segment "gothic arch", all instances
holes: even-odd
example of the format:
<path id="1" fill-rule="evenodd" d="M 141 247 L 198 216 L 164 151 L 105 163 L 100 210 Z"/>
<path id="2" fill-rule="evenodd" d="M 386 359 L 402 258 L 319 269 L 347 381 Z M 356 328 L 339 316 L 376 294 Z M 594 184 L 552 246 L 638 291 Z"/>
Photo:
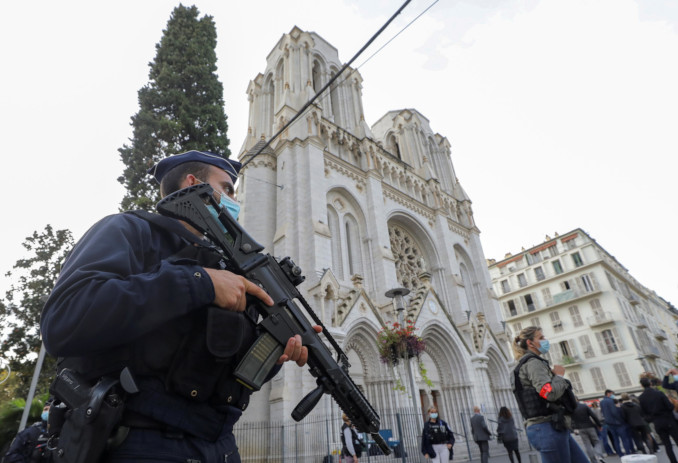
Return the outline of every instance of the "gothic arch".
<path id="1" fill-rule="evenodd" d="M 415 290 L 419 283 L 418 274 L 422 271 L 432 272 L 433 287 L 442 287 L 443 282 L 440 278 L 439 272 L 435 271 L 440 267 L 440 259 L 434 242 L 426 228 L 415 219 L 403 212 L 394 212 L 387 220 L 388 229 L 391 240 L 391 249 L 396 259 L 396 272 L 399 283 L 411 290 Z M 399 237 L 397 231 L 402 231 Z"/>
<path id="2" fill-rule="evenodd" d="M 432 320 L 422 327 L 421 335 L 426 343 L 426 352 L 433 365 L 424 365 L 428 368 L 437 368 L 441 384 L 435 384 L 430 390 L 427 398 L 428 404 L 435 402 L 448 423 L 455 429 L 464 429 L 461 419 L 460 412 L 465 411 L 473 401 L 473 386 L 468 379 L 473 377 L 473 372 L 469 370 L 469 364 L 467 359 L 468 351 L 459 338 L 454 334 L 445 329 L 438 320 Z"/>
<path id="3" fill-rule="evenodd" d="M 360 321 L 348 330 L 344 349 L 348 357 L 360 360 L 360 365 L 351 365 L 350 371 L 351 377 L 355 374 L 358 379 L 356 383 L 364 389 L 364 394 L 377 410 L 397 410 L 397 397 L 394 392 L 395 380 L 389 367 L 380 361 L 379 355 L 376 343 L 378 328 L 368 321 Z"/>
<path id="4" fill-rule="evenodd" d="M 506 366 L 507 362 L 495 346 L 490 346 L 486 352 L 488 359 L 488 368 L 487 372 L 490 384 L 490 391 L 496 413 L 503 406 L 508 407 L 514 415 L 518 411 L 512 391 L 510 380 L 510 372 Z"/>
<path id="5" fill-rule="evenodd" d="M 276 66 L 275 77 L 275 90 L 274 101 L 275 107 L 280 106 L 283 101 L 283 97 L 285 90 L 286 83 L 285 70 L 285 65 L 284 60 L 282 57 L 278 62 Z"/>
<path id="6" fill-rule="evenodd" d="M 275 76 L 271 73 L 269 73 L 264 80 L 263 92 L 263 120 L 264 122 L 263 133 L 266 137 L 270 137 L 273 133 L 273 129 L 275 109 L 275 97 L 276 93 Z"/>
<path id="7" fill-rule="evenodd" d="M 366 288 L 373 288 L 373 279 L 369 267 L 369 260 L 365 258 L 370 255 L 363 240 L 367 235 L 367 224 L 361 205 L 350 192 L 342 187 L 336 187 L 329 190 L 327 194 L 328 220 L 331 234 L 334 272 L 339 279 L 348 284 L 353 274 L 359 274 L 364 278 Z"/>
<path id="8" fill-rule="evenodd" d="M 455 243 L 454 248 L 456 259 L 459 264 L 459 275 L 463 284 L 463 289 L 467 304 L 468 309 L 474 314 L 482 312 L 482 299 L 480 287 L 482 279 L 479 278 L 473 262 L 463 247 Z"/>

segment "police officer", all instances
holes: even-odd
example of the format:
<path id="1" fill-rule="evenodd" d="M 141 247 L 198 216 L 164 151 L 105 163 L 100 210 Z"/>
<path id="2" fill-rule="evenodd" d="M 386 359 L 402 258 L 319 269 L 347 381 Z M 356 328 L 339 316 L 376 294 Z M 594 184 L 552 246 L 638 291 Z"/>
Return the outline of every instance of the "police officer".
<path id="1" fill-rule="evenodd" d="M 60 276 L 43 310 L 41 325 L 44 343 L 49 353 L 60 357 L 59 368 L 70 368 L 93 382 L 105 375 L 115 375 L 126 367 L 132 372 L 139 392 L 128 396 L 121 425 L 130 431 L 120 446 L 107 452 L 103 459 L 112 462 L 155 461 L 240 462 L 232 429 L 248 404 L 251 391 L 235 381 L 231 372 L 257 336 L 255 322 L 257 315 L 246 312 L 246 296 L 256 297 L 269 306 L 274 302 L 260 287 L 240 276 L 223 269 L 224 263 L 200 234 L 188 224 L 157 215 L 137 212 L 111 215 L 96 223 L 76 245 L 64 263 Z M 190 151 L 163 159 L 149 171 L 159 183 L 162 197 L 198 183 L 208 183 L 214 190 L 215 199 L 236 218 L 240 208 L 234 198 L 234 186 L 241 164 L 207 152 Z M 277 364 L 292 360 L 303 367 L 309 355 L 299 336 L 290 338 Z"/>
<path id="2" fill-rule="evenodd" d="M 519 362 L 512 376 L 513 390 L 525 423 L 528 440 L 531 445 L 541 452 L 542 463 L 589 463 L 588 459 L 571 435 L 569 429 L 569 418 L 558 412 L 570 386 L 563 376 L 565 370 L 562 365 L 556 365 L 551 369 L 547 360 L 541 357 L 549 351 L 550 344 L 539 327 L 531 326 L 522 330 L 515 338 L 512 346 L 515 359 Z M 576 404 L 571 404 L 573 409 Z"/>
<path id="3" fill-rule="evenodd" d="M 454 444 L 455 440 L 453 432 L 447 423 L 439 417 L 437 407 L 431 406 L 428 410 L 429 419 L 425 422 L 422 434 L 422 442 L 421 444 L 422 452 L 427 460 L 430 459 L 430 463 L 446 463 L 453 458 L 452 448 Z"/>
<path id="4" fill-rule="evenodd" d="M 18 433 L 7 452 L 2 460 L 3 463 L 44 463 L 50 461 L 49 454 L 46 445 L 48 438 L 47 427 L 47 423 L 50 406 L 49 401 L 43 408 L 41 416 L 41 421 L 37 422 Z"/>

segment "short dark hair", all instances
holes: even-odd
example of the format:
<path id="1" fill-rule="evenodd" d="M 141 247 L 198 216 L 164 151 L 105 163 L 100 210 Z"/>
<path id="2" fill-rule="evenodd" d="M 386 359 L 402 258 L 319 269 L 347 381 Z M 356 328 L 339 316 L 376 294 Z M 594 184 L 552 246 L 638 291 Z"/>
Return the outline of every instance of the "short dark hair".
<path id="1" fill-rule="evenodd" d="M 164 175 L 160 183 L 160 188 L 161 196 L 166 196 L 180 189 L 181 183 L 186 176 L 187 175 L 191 174 L 197 177 L 202 181 L 206 181 L 212 166 L 208 164 L 200 162 L 186 162 L 179 165 L 172 169 Z"/>
<path id="2" fill-rule="evenodd" d="M 606 396 L 610 393 L 614 393 L 614 391 L 607 389 L 606 388 L 604 395 Z"/>
<path id="3" fill-rule="evenodd" d="M 648 378 L 644 377 L 640 379 L 640 383 L 643 388 L 647 388 L 651 386 L 651 380 Z"/>
<path id="4" fill-rule="evenodd" d="M 653 386 L 659 386 L 661 383 L 659 379 L 657 378 L 651 378 L 650 380 L 650 384 Z"/>

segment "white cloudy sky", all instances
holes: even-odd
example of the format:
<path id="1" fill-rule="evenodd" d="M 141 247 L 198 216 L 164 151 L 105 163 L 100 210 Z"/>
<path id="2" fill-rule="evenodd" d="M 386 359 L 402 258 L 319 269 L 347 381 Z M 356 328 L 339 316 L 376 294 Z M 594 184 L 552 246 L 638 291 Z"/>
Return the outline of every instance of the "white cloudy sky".
<path id="1" fill-rule="evenodd" d="M 416 108 L 429 119 L 432 129 L 451 140 L 453 161 L 460 181 L 472 199 L 486 257 L 497 258 L 540 243 L 546 235 L 582 227 L 644 284 L 675 305 L 678 301 L 677 193 L 675 185 L 678 124 L 678 3 L 674 0 L 441 0 L 361 69 L 366 120 L 371 124 L 390 109 Z M 116 179 L 124 170 L 116 150 L 131 136 L 130 117 L 138 111 L 137 90 L 147 83 L 149 64 L 176 0 L 120 0 L 113 2 L 30 0 L 4 3 L 0 23 L 0 129 L 2 136 L 0 164 L 4 181 L 0 273 L 4 274 L 22 254 L 23 238 L 49 224 L 56 228 L 69 228 L 77 238 L 99 217 L 116 212 L 124 191 Z M 237 152 L 245 136 L 248 107 L 245 91 L 249 81 L 265 69 L 265 58 L 280 37 L 294 26 L 320 34 L 337 48 L 346 62 L 400 5 L 400 0 L 275 1 L 271 0 L 227 1 L 195 0 L 201 13 L 213 16 L 218 28 L 218 65 L 224 93 L 232 149 Z M 414 0 L 358 64 L 435 0 Z"/>

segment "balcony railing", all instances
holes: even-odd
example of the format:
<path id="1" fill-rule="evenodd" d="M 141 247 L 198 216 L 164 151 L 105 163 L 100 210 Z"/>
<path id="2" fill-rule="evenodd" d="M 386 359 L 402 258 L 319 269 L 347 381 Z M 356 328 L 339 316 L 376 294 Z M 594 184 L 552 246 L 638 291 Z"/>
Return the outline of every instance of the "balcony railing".
<path id="1" fill-rule="evenodd" d="M 650 357 L 654 358 L 659 357 L 661 355 L 659 350 L 656 346 L 649 344 L 643 344 L 640 349 L 642 353 L 645 357 Z"/>
<path id="2" fill-rule="evenodd" d="M 639 328 L 646 328 L 648 327 L 648 323 L 646 319 L 643 315 L 639 315 L 637 321 L 636 326 Z"/>
<path id="3" fill-rule="evenodd" d="M 566 354 L 562 356 L 553 356 L 552 359 L 553 364 L 559 364 L 564 366 L 565 368 L 576 367 L 581 365 L 582 361 L 580 357 L 576 355 L 567 356 Z"/>
<path id="4" fill-rule="evenodd" d="M 587 318 L 587 322 L 590 327 L 598 326 L 610 323 L 614 323 L 615 320 L 609 312 L 602 312 Z"/>
<path id="5" fill-rule="evenodd" d="M 654 331 L 654 335 L 657 340 L 668 340 L 668 335 L 666 331 L 658 328 Z"/>

